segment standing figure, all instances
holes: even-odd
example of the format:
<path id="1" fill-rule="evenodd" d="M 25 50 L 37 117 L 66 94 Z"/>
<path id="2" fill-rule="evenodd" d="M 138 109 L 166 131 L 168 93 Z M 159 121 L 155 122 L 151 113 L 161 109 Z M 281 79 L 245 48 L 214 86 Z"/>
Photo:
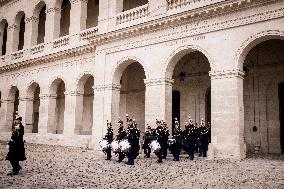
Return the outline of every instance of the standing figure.
<path id="1" fill-rule="evenodd" d="M 195 129 L 193 124 L 189 124 L 185 131 L 184 130 L 185 139 L 186 147 L 187 145 L 186 151 L 189 156 L 188 159 L 189 157 L 192 161 L 194 158 L 194 150 L 195 140 L 194 142 L 195 135 L 194 137 L 195 133 Z"/>
<path id="2" fill-rule="evenodd" d="M 12 172 L 10 173 L 7 174 L 9 175 L 18 175 L 19 172 L 21 168 L 19 161 L 23 161 L 26 160 L 24 143 L 23 139 L 24 131 L 24 127 L 21 122 L 22 122 L 22 117 L 17 117 L 15 121 L 15 125 L 13 129 L 11 138 L 9 142 L 8 143 L 9 147 L 9 151 L 7 155 L 6 160 L 9 160 L 12 166 Z"/>
<path id="3" fill-rule="evenodd" d="M 127 164 L 130 165 L 134 165 L 134 159 L 138 156 L 139 152 L 139 142 L 140 132 L 135 121 L 136 120 L 129 119 L 128 127 L 127 132 L 127 137 L 128 141 L 130 144 L 130 148 L 128 152 L 128 160 Z"/>
<path id="4" fill-rule="evenodd" d="M 150 158 L 151 150 L 150 146 L 149 146 L 151 142 L 153 139 L 153 132 L 150 126 L 148 124 L 147 130 L 144 135 L 143 139 L 144 139 L 143 147 L 144 153 L 145 156 L 143 157 Z"/>
<path id="5" fill-rule="evenodd" d="M 156 128 L 154 133 L 154 137 L 157 141 L 160 144 L 161 148 L 157 153 L 156 151 L 156 154 L 158 158 L 157 162 L 160 163 L 162 163 L 163 156 L 163 152 L 166 147 L 166 144 L 164 142 L 164 130 L 162 126 L 160 121 L 156 120 L 157 128 Z"/>
<path id="6" fill-rule="evenodd" d="M 179 158 L 182 146 L 182 136 L 183 132 L 177 120 L 175 122 L 175 126 L 174 130 L 173 139 L 175 139 L 175 141 L 170 147 L 170 149 L 174 157 L 174 161 L 179 161 Z"/>
<path id="7" fill-rule="evenodd" d="M 112 125 L 107 119 L 107 132 L 105 136 L 105 139 L 108 141 L 109 145 L 110 145 L 113 140 L 113 132 Z M 111 158 L 111 147 L 108 148 L 103 151 L 107 154 L 107 156 L 106 160 L 110 160 Z"/>
<path id="8" fill-rule="evenodd" d="M 201 156 L 206 157 L 207 155 L 208 144 L 209 138 L 209 129 L 206 127 L 205 126 L 203 119 L 203 117 L 200 125 L 200 132 L 199 130 L 200 136 L 200 149 L 199 156 Z"/>
<path id="9" fill-rule="evenodd" d="M 194 127 L 195 132 L 194 133 L 194 147 L 195 153 L 198 153 L 199 152 L 200 142 L 200 129 L 196 120 Z"/>
<path id="10" fill-rule="evenodd" d="M 119 129 L 118 127 L 118 133 L 116 138 L 118 142 L 119 142 L 124 139 L 126 138 L 127 134 L 123 126 L 123 121 L 119 120 L 121 119 L 119 117 L 118 125 Z M 125 153 L 120 151 L 119 153 L 118 151 L 118 162 L 122 162 L 125 157 Z"/>
<path id="11" fill-rule="evenodd" d="M 162 125 L 164 133 L 163 136 L 163 145 L 164 147 L 162 149 L 162 158 L 165 159 L 166 159 L 167 155 L 168 145 L 169 134 L 170 136 L 169 131 L 167 125 L 167 124 L 164 120 Z"/>

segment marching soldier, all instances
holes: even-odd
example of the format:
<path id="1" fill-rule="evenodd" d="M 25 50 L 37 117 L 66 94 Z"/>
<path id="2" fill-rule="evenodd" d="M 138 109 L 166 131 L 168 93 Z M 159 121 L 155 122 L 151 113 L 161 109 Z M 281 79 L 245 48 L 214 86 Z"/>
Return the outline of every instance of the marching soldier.
<path id="1" fill-rule="evenodd" d="M 162 121 L 163 123 L 162 125 L 163 129 L 163 133 L 164 131 L 163 136 L 163 142 L 164 148 L 162 148 L 162 158 L 165 159 L 166 159 L 167 155 L 168 145 L 169 134 L 170 136 L 169 131 L 167 125 L 168 124 L 164 121 Z"/>
<path id="2" fill-rule="evenodd" d="M 194 133 L 194 149 L 197 154 L 199 152 L 200 142 L 200 129 L 196 120 L 194 127 L 195 132 Z"/>
<path id="3" fill-rule="evenodd" d="M 107 132 L 105 136 L 105 138 L 108 142 L 110 145 L 113 140 L 113 132 L 112 125 L 107 119 Z M 104 151 L 107 155 L 107 156 L 106 160 L 110 160 L 111 158 L 111 149 L 110 147 L 105 150 Z"/>
<path id="4" fill-rule="evenodd" d="M 156 154 L 158 158 L 157 163 L 162 163 L 163 155 L 164 147 L 165 149 L 167 144 L 165 144 L 164 139 L 164 130 L 162 126 L 160 121 L 156 120 L 157 128 L 155 130 L 155 135 L 154 133 L 155 138 L 159 144 L 160 144 L 161 148 Z"/>
<path id="5" fill-rule="evenodd" d="M 175 118 L 175 125 L 173 139 L 175 139 L 175 141 L 170 147 L 170 149 L 174 157 L 174 161 L 179 161 L 179 158 L 182 146 L 182 137 L 183 132 L 177 120 L 177 118 Z"/>
<path id="6" fill-rule="evenodd" d="M 9 146 L 9 151 L 7 155 L 6 160 L 9 160 L 12 166 L 12 172 L 7 174 L 8 175 L 18 175 L 19 172 L 21 168 L 19 161 L 23 161 L 26 160 L 24 142 L 23 138 L 24 132 L 24 127 L 21 122 L 22 122 L 22 117 L 16 117 L 15 122 L 14 128 L 13 129 L 11 138 L 8 144 Z"/>
<path id="7" fill-rule="evenodd" d="M 199 156 L 201 156 L 206 157 L 207 155 L 208 144 L 209 138 L 209 130 L 206 126 L 205 128 L 203 117 L 200 125 L 200 151 Z"/>
<path id="8" fill-rule="evenodd" d="M 194 139 L 195 129 L 193 124 L 194 123 L 189 121 L 190 125 L 189 123 L 188 125 L 185 131 L 184 130 L 185 135 L 185 139 L 186 147 L 186 151 L 189 156 L 188 159 L 189 157 L 192 161 L 194 158 L 194 146 L 195 142 Z"/>
<path id="9" fill-rule="evenodd" d="M 119 126 L 118 130 L 118 134 L 116 138 L 119 142 L 120 141 L 124 139 L 127 135 L 127 134 L 123 126 L 123 121 L 119 120 L 121 119 L 119 117 L 118 126 Z M 122 161 L 125 157 L 125 153 L 121 152 L 119 152 L 118 155 L 119 155 L 118 162 L 122 162 Z"/>
<path id="10" fill-rule="evenodd" d="M 151 149 L 149 145 L 150 145 L 150 144 L 153 139 L 153 132 L 150 126 L 147 124 L 148 125 L 147 130 L 145 133 L 144 137 L 144 141 L 143 145 L 144 153 L 146 158 L 150 158 Z"/>
<path id="11" fill-rule="evenodd" d="M 127 164 L 130 165 L 134 165 L 134 159 L 138 156 L 139 152 L 139 142 L 140 132 L 135 121 L 136 120 L 129 119 L 129 122 L 127 136 L 128 141 L 130 144 L 130 148 L 128 154 L 128 160 Z"/>

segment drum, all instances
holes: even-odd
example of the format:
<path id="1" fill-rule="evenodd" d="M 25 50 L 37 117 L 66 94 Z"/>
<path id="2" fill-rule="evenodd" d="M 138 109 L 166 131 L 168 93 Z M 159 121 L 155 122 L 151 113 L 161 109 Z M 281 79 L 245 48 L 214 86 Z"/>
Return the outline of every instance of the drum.
<path id="1" fill-rule="evenodd" d="M 170 146 L 176 142 L 176 140 L 174 139 L 168 139 L 168 142 L 169 146 Z"/>
<path id="2" fill-rule="evenodd" d="M 161 148 L 161 146 L 157 140 L 153 140 L 150 144 L 151 145 L 149 145 L 153 152 L 155 153 L 159 152 L 159 151 Z"/>
<path id="3" fill-rule="evenodd" d="M 127 141 L 129 140 L 122 140 L 119 144 L 120 148 L 122 152 L 128 152 L 130 148 L 131 147 L 129 142 Z"/>
<path id="4" fill-rule="evenodd" d="M 114 153 L 118 153 L 120 151 L 119 142 L 117 141 L 113 141 L 111 144 L 111 148 Z"/>
<path id="5" fill-rule="evenodd" d="M 99 142 L 100 146 L 101 146 L 102 150 L 107 150 L 110 146 L 107 140 L 103 139 L 103 140 Z"/>

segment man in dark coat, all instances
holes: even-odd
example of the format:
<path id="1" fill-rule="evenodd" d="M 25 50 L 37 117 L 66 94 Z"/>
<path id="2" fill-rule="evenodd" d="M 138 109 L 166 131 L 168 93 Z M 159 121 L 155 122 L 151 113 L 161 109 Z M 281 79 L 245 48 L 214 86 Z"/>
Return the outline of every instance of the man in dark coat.
<path id="1" fill-rule="evenodd" d="M 164 142 L 164 137 L 165 139 L 164 133 L 165 135 L 164 128 L 162 126 L 160 121 L 156 120 L 157 128 L 155 130 L 154 137 L 157 141 L 160 144 L 161 148 L 157 153 L 156 151 L 156 154 L 158 158 L 157 162 L 160 163 L 162 163 L 164 148 L 166 148 L 166 144 Z"/>
<path id="2" fill-rule="evenodd" d="M 122 122 L 119 118 L 118 124 L 119 128 L 118 129 L 118 133 L 116 138 L 119 142 L 124 139 L 126 138 L 127 134 L 123 126 L 123 120 Z M 118 154 L 118 162 L 122 162 L 125 157 L 125 153 L 120 151 Z"/>
<path id="3" fill-rule="evenodd" d="M 6 160 L 9 160 L 13 168 L 11 173 L 8 173 L 8 175 L 18 175 L 19 172 L 21 168 L 19 161 L 23 161 L 26 160 L 24 144 L 23 138 L 24 132 L 24 128 L 21 122 L 23 118 L 19 117 L 15 119 L 15 125 L 13 129 L 11 138 L 8 144 L 9 146 L 9 151 L 7 155 Z"/>
<path id="4" fill-rule="evenodd" d="M 153 139 L 153 132 L 150 126 L 148 124 L 147 131 L 145 133 L 143 139 L 144 137 L 144 141 L 143 145 L 144 153 L 146 158 L 150 158 L 151 150 L 150 146 L 149 146 L 150 144 Z"/>
<path id="5" fill-rule="evenodd" d="M 105 136 L 105 138 L 108 142 L 110 145 L 113 140 L 113 132 L 112 125 L 111 123 L 107 121 L 107 132 Z M 106 160 L 110 160 L 111 158 L 111 147 L 110 147 L 105 150 L 104 151 L 107 155 L 107 156 Z"/>
<path id="6" fill-rule="evenodd" d="M 182 146 L 183 132 L 176 118 L 175 125 L 175 126 L 173 134 L 173 139 L 175 139 L 175 140 L 171 146 L 170 145 L 170 150 L 172 153 L 174 157 L 174 161 L 179 161 L 179 158 L 181 151 Z"/>
<path id="7" fill-rule="evenodd" d="M 128 160 L 127 164 L 130 165 L 134 165 L 134 159 L 138 156 L 139 152 L 139 143 L 140 131 L 137 127 L 135 120 L 130 119 L 128 123 L 127 136 L 128 141 L 130 144 L 130 148 L 128 154 Z"/>
<path id="8" fill-rule="evenodd" d="M 205 125 L 202 117 L 202 121 L 201 121 L 199 133 L 200 137 L 200 147 L 199 156 L 207 157 L 207 152 L 208 148 L 209 138 L 210 133 L 208 132 L 210 132 L 208 127 L 205 127 Z"/>

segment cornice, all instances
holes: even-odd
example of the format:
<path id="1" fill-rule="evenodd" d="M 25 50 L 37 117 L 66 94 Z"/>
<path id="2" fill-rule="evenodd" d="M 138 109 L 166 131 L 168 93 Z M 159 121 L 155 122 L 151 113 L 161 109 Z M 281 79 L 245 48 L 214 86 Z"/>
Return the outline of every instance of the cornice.
<path id="1" fill-rule="evenodd" d="M 15 63 L 10 65 L 5 65 L 7 66 L 0 67 L 0 74 L 4 72 L 7 72 L 13 70 L 21 69 L 26 67 L 33 66 L 40 64 L 41 64 L 44 62 L 51 62 L 65 58 L 75 57 L 80 55 L 92 52 L 95 52 L 96 48 L 95 46 L 91 45 L 86 45 L 88 46 L 83 46 L 66 50 L 43 56 L 32 59 L 25 60 L 19 63 Z"/>
<path id="2" fill-rule="evenodd" d="M 104 84 L 102 85 L 94 85 L 93 89 L 95 90 L 93 91 L 100 91 L 113 90 L 120 91 L 121 87 L 121 85 L 115 84 Z"/>
<path id="3" fill-rule="evenodd" d="M 163 85 L 167 85 L 172 86 L 174 82 L 174 80 L 169 78 L 153 78 L 151 79 L 144 79 L 144 82 L 146 86 L 154 86 Z"/>
<path id="4" fill-rule="evenodd" d="M 210 71 L 209 74 L 210 78 L 211 76 L 211 80 L 214 80 L 228 78 L 237 78 L 235 77 L 242 79 L 244 79 L 244 72 L 242 70 L 236 69 L 231 69 L 233 70 L 228 70 L 214 71 Z"/>

